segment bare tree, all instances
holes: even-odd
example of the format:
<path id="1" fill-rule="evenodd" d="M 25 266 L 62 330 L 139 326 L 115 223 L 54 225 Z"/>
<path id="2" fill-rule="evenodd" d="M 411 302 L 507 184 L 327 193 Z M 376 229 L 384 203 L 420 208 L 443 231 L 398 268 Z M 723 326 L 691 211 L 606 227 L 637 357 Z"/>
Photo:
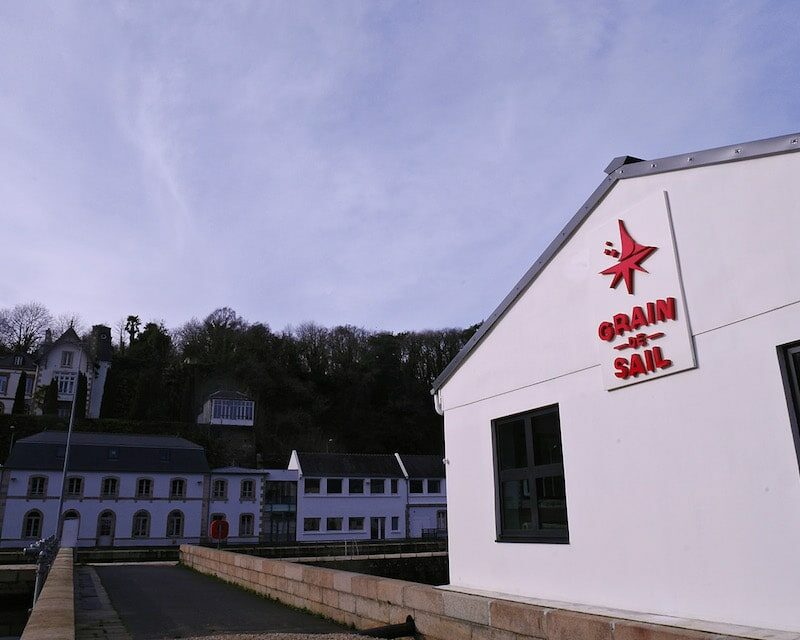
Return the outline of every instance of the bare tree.
<path id="1" fill-rule="evenodd" d="M 0 340 L 8 347 L 14 350 L 28 353 L 33 351 L 42 339 L 45 331 L 52 323 L 52 316 L 45 306 L 36 302 L 28 302 L 0 311 L 0 330 L 2 334 Z"/>
<path id="2" fill-rule="evenodd" d="M 125 341 L 125 335 L 127 332 L 127 318 L 121 318 L 115 323 L 114 328 L 117 332 L 118 336 L 118 345 L 121 352 L 124 352 L 126 344 Z"/>
<path id="3" fill-rule="evenodd" d="M 84 335 L 88 330 L 80 315 L 74 312 L 68 312 L 57 315 L 51 326 L 55 339 L 59 337 L 71 327 L 80 336 Z"/>

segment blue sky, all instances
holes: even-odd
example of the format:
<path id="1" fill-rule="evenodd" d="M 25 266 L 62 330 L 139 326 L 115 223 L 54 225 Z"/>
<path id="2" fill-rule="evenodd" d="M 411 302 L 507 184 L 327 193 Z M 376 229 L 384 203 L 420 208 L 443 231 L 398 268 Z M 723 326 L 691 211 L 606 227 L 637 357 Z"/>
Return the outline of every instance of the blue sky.
<path id="1" fill-rule="evenodd" d="M 800 131 L 800 40 L 797 36 L 800 8 L 797 2 L 253 2 L 171 2 L 5 2 L 0 4 L 0 208 L 5 271 L 0 283 L 0 307 L 37 299 L 56 313 L 75 311 L 89 324 L 111 324 L 131 313 L 175 326 L 225 305 L 277 329 L 307 321 L 397 330 L 469 325 L 486 318 L 599 182 L 611 157 L 627 154 L 651 158 Z"/>

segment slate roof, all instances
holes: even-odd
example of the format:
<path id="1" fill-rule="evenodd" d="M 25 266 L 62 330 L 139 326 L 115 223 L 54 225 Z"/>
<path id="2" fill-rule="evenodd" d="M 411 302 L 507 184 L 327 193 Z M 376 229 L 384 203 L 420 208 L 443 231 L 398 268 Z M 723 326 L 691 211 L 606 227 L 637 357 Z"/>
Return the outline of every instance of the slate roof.
<path id="1" fill-rule="evenodd" d="M 200 446 L 178 437 L 145 435 L 96 433 L 73 433 L 71 442 L 68 469 L 73 472 L 84 471 L 162 473 L 206 473 L 209 469 L 204 449 Z M 18 440 L 14 445 L 5 466 L 10 469 L 41 470 L 59 470 L 63 468 L 65 448 L 67 433 L 62 431 L 46 431 Z"/>
<path id="2" fill-rule="evenodd" d="M 212 470 L 212 473 L 217 474 L 245 474 L 243 475 L 252 474 L 267 474 L 270 472 L 266 469 L 261 469 L 233 466 L 217 468 Z"/>
<path id="3" fill-rule="evenodd" d="M 298 453 L 299 461 L 304 476 L 349 477 L 375 477 L 402 478 L 403 474 L 398 462 L 393 454 L 350 454 L 328 453 Z"/>
<path id="4" fill-rule="evenodd" d="M 14 354 L 6 356 L 0 357 L 0 369 L 9 370 L 15 370 L 36 371 L 36 363 L 32 357 L 26 354 Z M 21 365 L 14 365 L 14 359 L 20 356 L 23 358 Z"/>
<path id="5" fill-rule="evenodd" d="M 726 163 L 800 151 L 800 133 L 782 136 L 651 160 L 643 160 L 630 156 L 621 156 L 613 159 L 605 170 L 607 176 L 572 217 L 567 224 L 480 327 L 432 384 L 431 394 L 435 394 L 445 384 L 483 339 L 536 279 L 562 247 L 567 243 L 575 232 L 591 214 L 595 208 L 619 181 L 636 177 Z"/>
<path id="6" fill-rule="evenodd" d="M 445 466 L 441 455 L 421 455 L 399 454 L 402 462 L 410 478 L 445 478 Z"/>

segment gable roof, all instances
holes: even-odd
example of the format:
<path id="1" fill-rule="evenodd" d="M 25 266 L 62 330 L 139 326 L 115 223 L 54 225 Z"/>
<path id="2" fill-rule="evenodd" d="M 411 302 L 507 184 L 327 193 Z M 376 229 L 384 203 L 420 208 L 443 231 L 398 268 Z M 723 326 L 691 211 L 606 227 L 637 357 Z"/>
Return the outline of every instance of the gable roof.
<path id="1" fill-rule="evenodd" d="M 159 473 L 206 473 L 209 469 L 203 448 L 182 438 L 167 436 L 135 435 L 99 433 L 73 433 L 71 441 L 68 468 L 70 472 L 89 471 Z M 17 440 L 4 466 L 10 469 L 41 470 L 61 470 L 63 466 L 67 432 L 61 431 L 47 431 Z"/>
<path id="2" fill-rule="evenodd" d="M 395 456 L 391 454 L 350 454 L 328 453 L 297 453 L 304 476 L 360 477 L 403 477 L 403 473 Z"/>
<path id="3" fill-rule="evenodd" d="M 800 151 L 800 132 L 777 137 L 672 156 L 654 160 L 643 160 L 629 156 L 621 156 L 613 159 L 605 169 L 607 176 L 572 217 L 561 231 L 524 275 L 434 381 L 430 393 L 435 394 L 450 378 L 482 340 L 535 280 L 561 248 L 569 241 L 573 234 L 590 215 L 595 208 L 619 181 L 637 177 L 758 158 Z"/>
<path id="4" fill-rule="evenodd" d="M 408 474 L 408 478 L 445 478 L 445 466 L 441 455 L 421 455 L 399 454 L 402 462 Z"/>

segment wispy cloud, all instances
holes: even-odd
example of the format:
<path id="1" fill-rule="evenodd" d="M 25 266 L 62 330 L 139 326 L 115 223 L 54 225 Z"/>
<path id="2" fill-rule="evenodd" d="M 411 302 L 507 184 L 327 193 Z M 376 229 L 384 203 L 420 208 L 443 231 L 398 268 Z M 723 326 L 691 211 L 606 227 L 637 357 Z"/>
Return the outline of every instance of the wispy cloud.
<path id="1" fill-rule="evenodd" d="M 800 56 L 800 44 L 790 31 L 800 12 L 795 3 L 504 2 L 198 3 L 196 2 L 0 4 L 0 171 L 0 200 L 8 261 L 19 266 L 16 278 L 0 281 L 0 297 L 8 303 L 34 297 L 56 309 L 77 309 L 88 322 L 109 322 L 130 312 L 175 324 L 224 304 L 278 327 L 308 320 L 398 329 L 470 324 L 486 316 L 600 180 L 607 160 L 624 152 L 652 157 L 778 134 L 796 128 L 800 95 L 794 75 Z"/>

